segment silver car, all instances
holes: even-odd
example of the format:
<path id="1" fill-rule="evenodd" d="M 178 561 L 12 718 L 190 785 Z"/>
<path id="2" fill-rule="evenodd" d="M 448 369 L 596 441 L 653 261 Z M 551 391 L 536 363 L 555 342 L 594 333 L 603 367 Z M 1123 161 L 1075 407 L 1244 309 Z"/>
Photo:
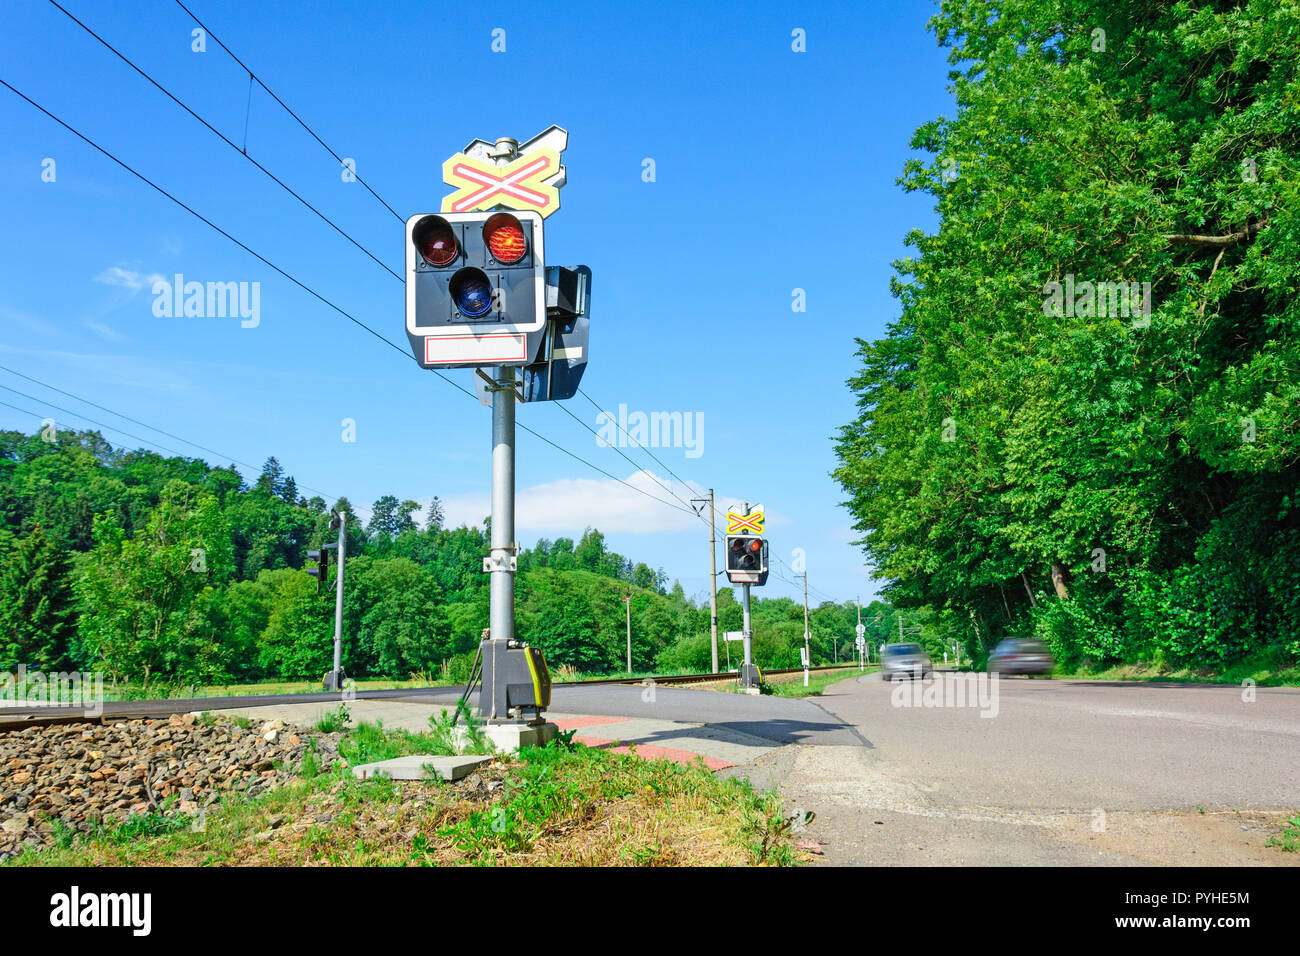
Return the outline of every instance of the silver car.
<path id="1" fill-rule="evenodd" d="M 1043 642 L 1033 639 L 1008 639 L 1001 642 L 989 655 L 987 665 L 987 672 L 1005 675 L 1016 674 L 1050 676 L 1055 666 L 1055 661 L 1050 651 Z"/>
<path id="2" fill-rule="evenodd" d="M 893 643 L 885 646 L 881 653 L 881 673 L 884 680 L 889 681 L 906 676 L 912 679 L 927 677 L 933 671 L 930 657 L 918 643 Z"/>

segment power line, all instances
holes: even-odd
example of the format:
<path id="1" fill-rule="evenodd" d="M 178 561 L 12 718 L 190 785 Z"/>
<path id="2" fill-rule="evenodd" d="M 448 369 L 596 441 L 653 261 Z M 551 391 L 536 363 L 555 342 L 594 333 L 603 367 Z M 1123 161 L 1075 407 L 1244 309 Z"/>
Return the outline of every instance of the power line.
<path id="1" fill-rule="evenodd" d="M 633 447 L 639 448 L 659 464 L 673 477 L 677 479 L 679 483 L 686 485 L 690 484 L 679 476 L 664 462 L 646 446 L 638 442 L 618 423 L 616 418 L 593 399 L 579 387 L 576 391 L 595 408 L 612 421 L 629 441 L 633 443 Z"/>
<path id="2" fill-rule="evenodd" d="M 339 227 L 303 199 L 295 192 L 252 158 L 171 93 L 148 74 L 91 29 L 62 7 L 54 0 L 49 1 L 63 12 L 146 79 L 234 149 L 244 155 L 274 181 L 314 212 L 399 281 L 406 281 L 403 277 L 379 260 L 346 232 Z M 341 163 L 339 156 L 278 97 L 250 71 L 250 79 L 263 86 L 269 94 L 315 138 L 317 142 Z M 647 448 L 634 440 L 621 425 L 615 421 L 616 426 L 633 445 L 643 450 L 680 483 L 686 487 L 689 483 L 679 476 L 661 459 Z M 244 69 L 248 69 L 238 57 L 197 18 L 180 0 L 175 1 Z M 656 483 L 697 517 L 704 519 L 691 508 L 688 502 L 651 472 L 647 472 Z M 372 195 L 401 221 L 401 217 L 372 189 L 365 185 Z M 639 465 L 615 446 L 611 446 L 622 457 L 637 470 L 642 470 Z M 563 411 L 594 434 L 593 430 L 562 405 Z M 608 415 L 591 397 L 582 391 L 583 397 L 599 410 Z"/>
<path id="3" fill-rule="evenodd" d="M 216 456 L 220 459 L 224 459 L 257 471 L 256 466 L 166 431 L 106 407 L 7 367 L 0 365 L 0 369 L 44 387 L 119 417 Z"/>
<path id="4" fill-rule="evenodd" d="M 180 0 L 176 0 L 177 4 L 243 69 L 249 73 L 249 78 L 260 86 L 342 166 L 345 165 L 342 158 L 333 150 L 249 68 Z M 368 185 L 353 169 L 351 174 L 383 205 L 400 221 L 404 222 L 403 218 Z"/>
<path id="5" fill-rule="evenodd" d="M 811 584 L 807 584 L 809 589 L 819 595 L 824 599 L 833 603 L 839 603 L 836 599 L 817 588 Z M 797 575 L 801 572 L 796 572 L 778 555 L 772 555 L 774 561 L 779 563 L 789 571 L 793 575 Z M 802 585 L 792 581 L 787 581 L 792 585 L 797 587 Z"/>
<path id="6" fill-rule="evenodd" d="M 178 456 L 180 453 L 161 444 L 147 440 L 107 425 L 102 424 L 88 418 L 69 412 L 75 418 L 91 422 L 109 431 L 132 438 L 143 443 L 142 447 L 155 451 L 159 449 Z M 46 415 L 16 406 L 0 400 L 0 405 L 30 416 L 42 419 L 42 421 L 52 421 Z M 17 394 L 35 401 L 39 404 L 58 409 L 59 407 L 17 391 Z M 6 390 L 13 391 L 11 388 Z"/>
<path id="7" fill-rule="evenodd" d="M 388 272 L 396 279 L 405 282 L 404 278 L 381 261 L 345 231 L 304 199 L 290 187 L 254 159 L 248 156 L 245 150 L 242 150 L 223 134 L 168 90 L 159 83 L 148 73 L 132 61 L 92 29 L 64 8 L 55 0 L 49 0 L 49 2 L 62 12 L 103 45 L 112 52 L 169 98 L 212 132 L 233 149 L 241 154 L 291 195 L 313 212 L 351 242 L 359 249 L 366 254 L 374 261 Z M 657 478 L 652 472 L 648 472 L 651 478 L 670 495 L 678 501 L 689 508 L 689 503 L 679 495 L 674 492 L 670 485 L 664 483 Z M 665 463 L 652 453 L 647 450 L 647 454 L 673 475 L 683 486 L 688 483 L 671 471 Z M 615 448 L 616 451 L 635 468 L 640 470 L 640 466 L 628 456 Z M 570 412 L 567 408 L 561 406 L 567 415 L 568 414 L 594 434 L 593 430 Z M 214 35 L 213 38 L 242 66 L 244 65 Z M 620 425 L 616 422 L 619 428 L 629 439 L 633 441 L 634 447 L 644 447 L 635 442 Z M 583 397 L 593 404 L 595 407 L 600 408 L 590 397 L 583 393 Z M 327 149 L 330 149 L 317 137 L 318 142 Z M 383 202 L 382 198 L 378 197 L 376 193 L 376 198 Z M 281 102 L 285 109 L 290 109 Z M 179 5 L 184 9 L 183 3 Z M 195 21 L 199 22 L 196 16 Z M 185 12 L 189 13 L 188 8 Z M 203 26 L 201 22 L 199 26 Z M 691 513 L 694 513 L 693 508 Z"/>
<path id="8" fill-rule="evenodd" d="M 51 402 L 28 394 L 8 386 L 0 385 L 0 388 L 40 404 L 123 435 L 151 446 L 159 448 L 173 455 L 184 457 L 183 453 L 153 440 L 143 438 L 139 436 L 62 407 Z"/>
<path id="9" fill-rule="evenodd" d="M 0 384 L 0 388 L 18 395 L 81 420 L 86 421 L 105 429 L 143 443 L 150 448 L 161 449 L 173 455 L 183 458 L 189 457 L 183 453 L 160 443 L 155 440 L 147 439 L 116 427 L 99 421 L 83 414 L 62 407 L 48 400 L 29 395 L 6 385 Z M 22 374 L 22 377 L 48 388 L 67 394 L 76 399 L 138 424 L 174 438 L 184 443 L 193 445 L 200 448 L 204 447 L 154 427 L 121 414 L 92 402 L 87 401 Z M 203 449 L 228 460 L 233 464 L 238 464 L 254 472 L 258 472 L 258 467 L 229 456 L 224 456 L 217 452 L 207 448 Z M 338 496 L 334 496 L 304 484 L 299 486 L 303 489 L 314 492 L 325 498 L 336 501 Z M 220 467 L 215 462 L 213 467 Z"/>
<path id="10" fill-rule="evenodd" d="M 372 335 L 410 361 L 418 363 L 414 356 L 351 314 L 264 257 L 151 180 L 62 120 L 1 78 L 1 84 L 119 166 L 126 170 L 285 278 Z M 694 514 L 692 509 L 680 508 L 616 477 L 521 423 L 518 427 L 585 465 L 631 489 L 668 507 Z M 477 403 L 478 399 L 475 394 L 436 370 L 431 370 L 440 379 L 465 394 Z"/>
<path id="11" fill-rule="evenodd" d="M 286 272 L 161 187 L 40 105 L 1 78 L 1 84 L 83 141 L 157 191 L 256 258 L 267 266 L 374 336 L 406 356 L 406 351 L 397 346 L 379 333 Z"/>
<path id="12" fill-rule="evenodd" d="M 690 507 L 689 502 L 673 491 L 670 485 L 665 485 L 652 471 L 647 471 L 647 473 L 656 483 L 689 509 L 690 513 L 703 520 L 702 515 L 697 514 L 694 509 Z M 599 434 L 579 418 L 561 402 L 558 407 L 566 414 L 599 439 Z M 642 470 L 640 466 L 615 446 L 609 445 L 612 449 L 637 469 Z"/>
<path id="13" fill-rule="evenodd" d="M 402 276 L 393 270 L 347 232 L 322 213 L 314 206 L 238 146 L 136 64 L 97 33 L 63 7 L 55 0 L 48 1 L 173 101 L 234 150 L 241 155 L 366 255 L 396 278 L 402 281 Z"/>
<path id="14" fill-rule="evenodd" d="M 186 7 L 180 0 L 176 0 L 177 4 L 199 24 L 223 49 L 244 69 L 250 73 L 250 79 L 253 80 L 263 87 L 276 101 L 283 108 L 309 132 L 318 143 L 338 161 L 341 163 L 342 161 L 336 152 L 330 147 L 309 127 L 273 92 L 259 79 L 245 65 L 232 51 L 204 25 L 195 14 Z M 188 107 L 159 84 L 150 76 L 138 67 L 109 44 L 70 14 L 67 15 L 98 39 L 102 43 L 116 54 L 167 95 L 173 99 L 179 105 L 228 143 L 233 148 L 239 151 L 239 148 L 225 137 L 199 116 L 191 110 Z M 685 486 L 689 484 L 672 470 L 665 462 L 652 452 L 645 446 L 635 441 L 620 424 L 615 421 L 616 427 L 633 443 L 633 447 L 641 448 L 645 452 L 674 478 L 680 483 Z M 406 281 L 403 277 L 389 268 L 377 259 L 361 246 L 353 240 L 351 236 L 339 229 L 340 232 L 356 245 L 364 251 L 387 271 L 400 281 Z M 675 493 L 670 486 L 663 483 L 651 472 L 650 474 L 653 479 L 671 495 L 680 502 L 689 506 L 685 499 Z M 264 172 L 292 194 L 315 212 L 317 211 L 303 200 L 287 186 L 281 182 L 268 171 L 263 168 Z M 377 200 L 392 212 L 401 221 L 401 216 L 396 213 L 373 189 L 366 185 L 366 187 Z M 610 415 L 586 393 L 579 389 L 579 393 L 596 408 L 608 415 Z M 615 451 L 636 468 L 640 470 L 640 466 L 634 461 L 615 447 Z M 573 417 L 595 434 L 594 431 L 587 426 L 578 419 L 562 405 L 566 413 Z M 61 10 L 64 9 L 54 0 L 49 1 Z M 250 161 L 254 162 L 260 169 L 262 167 L 249 157 Z M 317 212 L 324 220 L 324 216 Z M 361 181 L 359 176 L 357 181 Z M 331 222 L 327 218 L 326 222 Z"/>

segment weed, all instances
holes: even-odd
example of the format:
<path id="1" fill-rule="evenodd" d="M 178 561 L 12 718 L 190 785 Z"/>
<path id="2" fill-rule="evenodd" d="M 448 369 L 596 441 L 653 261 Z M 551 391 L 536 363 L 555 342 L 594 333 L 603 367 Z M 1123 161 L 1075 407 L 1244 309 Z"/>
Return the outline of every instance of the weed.
<path id="1" fill-rule="evenodd" d="M 307 746 L 302 755 L 299 771 L 300 775 L 306 779 L 311 780 L 318 776 L 320 772 L 320 763 L 316 755 L 315 741 L 309 739 Z"/>
<path id="2" fill-rule="evenodd" d="M 1277 846 L 1287 852 L 1300 852 L 1300 814 L 1281 818 L 1280 822 L 1283 828 L 1280 836 L 1271 836 L 1266 842 L 1266 846 Z"/>
<path id="3" fill-rule="evenodd" d="M 476 753 L 492 753 L 495 749 L 482 731 L 482 722 L 474 715 L 470 706 L 463 699 L 457 702 L 455 716 L 449 717 L 446 709 L 442 710 L 440 716 L 431 715 L 429 719 L 430 729 L 429 737 L 434 741 L 439 753 L 453 755 L 462 752 L 458 745 L 459 738 L 455 729 L 458 723 L 463 721 L 465 728 L 464 734 L 465 752 Z"/>
<path id="4" fill-rule="evenodd" d="M 342 703 L 339 707 L 323 715 L 315 724 L 315 728 L 322 733 L 340 733 L 347 729 L 352 719 L 349 708 Z"/>

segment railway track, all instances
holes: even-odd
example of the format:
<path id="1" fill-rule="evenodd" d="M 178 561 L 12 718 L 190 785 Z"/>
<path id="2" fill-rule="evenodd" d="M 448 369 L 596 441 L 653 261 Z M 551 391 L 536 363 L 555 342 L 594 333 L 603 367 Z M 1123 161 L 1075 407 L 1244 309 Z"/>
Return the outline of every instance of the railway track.
<path id="1" fill-rule="evenodd" d="M 102 702 L 102 713 L 89 716 L 83 707 L 61 706 L 0 706 L 0 733 L 27 727 L 89 722 L 114 723 L 125 720 L 163 717 L 197 711 L 232 709 L 298 703 L 330 703 L 342 700 L 338 692 L 183 698 Z M 736 679 L 733 672 L 624 678 L 614 677 L 554 683 L 554 688 L 620 684 L 640 686 L 649 679 L 659 686 L 717 683 Z M 427 687 L 353 691 L 351 699 L 369 699 L 386 700 L 407 698 L 456 697 L 464 690 L 462 684 Z M 810 674 L 857 668 L 856 664 L 810 668 Z M 767 677 L 802 673 L 802 668 L 766 670 Z"/>

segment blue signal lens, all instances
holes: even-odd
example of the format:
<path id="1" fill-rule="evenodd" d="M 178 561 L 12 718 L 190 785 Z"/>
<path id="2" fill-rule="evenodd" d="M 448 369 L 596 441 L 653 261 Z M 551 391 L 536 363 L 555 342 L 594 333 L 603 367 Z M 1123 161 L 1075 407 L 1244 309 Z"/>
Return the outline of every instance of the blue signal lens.
<path id="1" fill-rule="evenodd" d="M 475 268 L 466 268 L 457 272 L 451 279 L 449 288 L 458 309 L 463 315 L 470 317 L 479 317 L 489 312 L 493 304 L 492 288 L 488 277 L 482 270 Z"/>

